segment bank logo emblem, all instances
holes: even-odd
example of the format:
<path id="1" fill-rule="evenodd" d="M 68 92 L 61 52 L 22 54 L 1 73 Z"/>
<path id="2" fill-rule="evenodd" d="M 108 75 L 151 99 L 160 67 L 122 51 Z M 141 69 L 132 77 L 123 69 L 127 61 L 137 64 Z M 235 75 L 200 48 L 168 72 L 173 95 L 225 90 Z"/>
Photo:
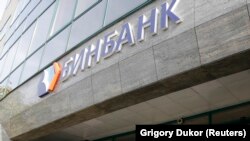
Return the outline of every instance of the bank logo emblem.
<path id="1" fill-rule="evenodd" d="M 53 65 L 45 70 L 44 69 L 43 75 L 41 79 L 38 87 L 38 91 L 39 97 L 42 97 L 50 93 L 51 92 L 53 92 L 59 80 L 61 73 L 61 67 L 59 63 L 55 62 Z"/>

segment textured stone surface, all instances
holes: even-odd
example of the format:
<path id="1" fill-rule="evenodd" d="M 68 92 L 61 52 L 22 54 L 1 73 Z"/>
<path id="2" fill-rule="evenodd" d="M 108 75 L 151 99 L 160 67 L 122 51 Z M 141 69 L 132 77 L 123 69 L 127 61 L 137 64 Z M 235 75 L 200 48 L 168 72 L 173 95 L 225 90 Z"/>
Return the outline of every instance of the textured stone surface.
<path id="1" fill-rule="evenodd" d="M 94 99 L 93 94 L 91 81 L 91 77 L 87 77 L 87 78 L 78 82 L 74 85 L 67 89 L 66 88 L 66 93 L 68 93 L 69 97 L 69 103 L 71 108 L 71 112 L 75 112 L 85 108 L 94 104 Z"/>
<path id="2" fill-rule="evenodd" d="M 124 60 L 119 63 L 121 75 L 121 80 L 122 88 L 123 92 L 127 92 L 147 85 L 151 83 L 156 81 L 157 79 L 155 65 L 153 54 L 153 50 L 154 49 L 150 48 L 146 50 L 129 58 Z"/>
<path id="3" fill-rule="evenodd" d="M 175 13 L 180 17 L 183 22 L 179 24 L 175 24 L 174 22 L 170 21 L 169 23 L 169 27 L 167 30 L 163 30 L 158 26 L 158 30 L 158 34 L 154 36 L 149 32 L 149 28 L 145 28 L 145 41 L 141 42 L 136 42 L 136 45 L 131 47 L 130 45 L 125 45 L 123 48 L 122 53 L 120 53 L 120 59 L 118 60 L 123 60 L 137 53 L 145 50 L 168 39 L 172 38 L 177 35 L 190 29 L 194 28 L 194 7 L 193 9 L 194 4 L 194 0 L 184 0 L 180 2 L 179 2 L 175 9 Z M 149 17 L 152 8 L 156 7 L 159 9 L 161 9 L 160 5 L 165 2 L 167 1 L 165 0 L 158 0 L 153 2 L 154 3 L 150 5 L 141 10 L 140 10 L 133 15 L 132 18 L 124 19 L 123 23 L 130 22 L 133 26 L 134 32 L 136 35 L 138 26 L 137 28 L 138 17 L 142 15 L 143 14 Z M 167 0 L 168 3 L 171 3 L 172 0 Z M 158 25 L 160 24 L 160 20 L 159 19 Z"/>
<path id="4" fill-rule="evenodd" d="M 239 52 L 247 49 L 250 48 L 250 25 L 247 7 L 245 6 L 241 8 L 229 13 L 222 16 L 199 26 L 196 29 L 198 42 L 200 50 L 201 59 L 201 63 L 204 64 L 208 63 Z"/>
<path id="5" fill-rule="evenodd" d="M 11 113 L 12 109 L 11 104 L 12 102 L 8 100 L 4 100 L 0 102 L 0 114 L 1 112 L 0 117 L 0 124 L 3 122 L 7 121 L 12 115 L 12 111 Z"/>
<path id="6" fill-rule="evenodd" d="M 17 134 L 16 132 L 12 131 L 11 137 L 15 140 L 27 140 L 41 136 L 52 132 L 62 128 L 74 125 L 81 122 L 86 121 L 93 118 L 98 117 L 107 113 L 132 105 L 154 98 L 179 90 L 183 89 L 206 82 L 214 79 L 219 78 L 230 73 L 236 73 L 231 68 L 234 66 L 238 66 L 237 71 L 245 70 L 250 68 L 250 50 L 246 51 L 219 61 L 219 64 L 217 62 L 194 69 L 187 71 L 184 73 L 173 76 L 163 80 L 127 93 L 116 97 L 114 97 L 88 108 L 83 109 L 80 111 L 62 118 L 40 127 L 30 131 L 26 130 L 21 130 L 23 131 L 18 133 L 26 133 L 24 134 Z M 20 128 L 29 125 L 33 126 L 30 123 L 26 123 L 27 121 L 21 120 L 15 120 L 11 123 L 16 126 L 11 129 L 16 130 Z M 227 70 L 224 74 L 222 70 L 216 75 L 212 74 L 211 70 L 215 70 L 221 67 L 219 66 L 223 66 L 223 69 Z M 49 115 L 43 112 L 46 110 L 46 103 L 43 103 L 44 107 L 40 116 L 44 114 Z M 37 115 L 33 115 L 29 114 L 30 118 L 38 117 Z M 24 113 L 19 115 L 21 117 L 25 115 Z M 39 102 L 38 107 L 42 107 Z M 231 63 L 227 64 L 229 59 Z M 33 121 L 32 119 L 28 121 Z M 19 123 L 18 125 L 15 123 Z"/>
<path id="7" fill-rule="evenodd" d="M 5 115 L 7 115 L 11 114 L 13 116 L 18 114 L 29 108 L 34 105 L 40 102 L 42 99 L 38 97 L 37 89 L 37 85 L 33 85 L 38 83 L 41 75 L 38 75 L 23 85 L 19 88 L 15 90 L 3 100 L 0 104 L 1 106 L 2 104 L 8 109 L 12 109 L 8 111 L 7 110 L 8 114 Z M 0 108 L 0 113 L 3 109 Z"/>
<path id="8" fill-rule="evenodd" d="M 3 128 L 4 128 L 5 131 L 8 136 L 10 137 L 11 129 L 10 128 L 11 124 L 9 119 L 8 121 L 6 121 L 2 123 L 1 123 Z"/>
<path id="9" fill-rule="evenodd" d="M 193 29 L 178 35 L 178 36 L 158 44 L 158 45 L 154 46 L 154 51 L 156 66 L 157 71 L 158 79 L 162 79 L 185 71 L 199 66 L 200 64 L 200 60 L 199 51 L 197 45 L 196 37 L 194 29 Z"/>
<path id="10" fill-rule="evenodd" d="M 121 85 L 119 68 L 118 64 L 116 64 L 112 66 L 93 75 L 92 78 L 92 83 L 94 98 L 95 103 L 98 103 L 118 95 L 121 94 Z"/>
<path id="11" fill-rule="evenodd" d="M 46 120 L 53 121 L 62 117 L 71 113 L 70 108 L 69 99 L 69 95 L 68 91 L 63 91 L 53 95 L 45 101 L 48 110 L 47 111 L 49 115 L 47 118 L 45 118 L 45 123 L 49 122 L 47 121 Z M 44 124 L 44 122 L 41 122 L 41 124 Z M 36 111 L 38 110 L 33 110 Z M 38 123 L 40 123 L 39 121 Z"/>
<path id="12" fill-rule="evenodd" d="M 38 127 L 46 123 L 48 119 L 51 119 L 53 113 L 52 112 L 49 106 L 47 106 L 46 101 L 42 101 L 26 111 L 25 111 L 21 114 L 19 114 L 15 116 L 10 119 L 11 125 L 10 127 L 11 131 L 10 136 L 12 137 L 30 131 L 30 130 Z"/>
<path id="13" fill-rule="evenodd" d="M 124 94 L 119 96 L 112 99 L 110 99 L 99 104 L 97 106 L 105 110 L 105 112 L 109 113 L 117 110 L 120 109 L 145 101 L 164 95 L 167 93 L 166 87 L 159 83 L 155 83 L 142 88 L 140 88 L 135 90 Z"/>
<path id="14" fill-rule="evenodd" d="M 250 17 L 250 0 L 248 0 L 248 11 Z"/>
<path id="15" fill-rule="evenodd" d="M 58 93 L 58 94 L 50 96 L 50 97 L 43 101 L 35 105 L 27 110 L 22 113 L 24 114 L 19 114 L 10 119 L 11 121 L 11 132 L 10 136 L 23 134 L 21 133 L 26 132 L 27 132 L 31 130 L 47 124 L 64 116 L 70 114 L 69 97 L 67 93 Z"/>
<path id="16" fill-rule="evenodd" d="M 1 124 L 0 125 L 0 141 L 10 141 L 10 140 L 5 130 Z"/>
<path id="17" fill-rule="evenodd" d="M 242 70 L 246 70 L 249 68 L 250 64 L 250 51 L 248 50 L 243 52 L 242 52 L 238 54 L 235 54 L 229 57 L 222 60 L 216 61 L 218 62 L 211 63 L 203 67 L 214 77 L 217 78 L 225 76 L 242 71 Z"/>
<path id="18" fill-rule="evenodd" d="M 195 3 L 195 26 L 197 26 L 201 24 L 211 20 L 222 15 L 240 7 L 244 6 L 246 4 L 246 0 L 196 0 Z"/>
<path id="19" fill-rule="evenodd" d="M 34 128 L 33 130 L 26 132 L 24 132 L 26 133 L 21 135 L 9 136 L 14 140 L 23 140 L 27 141 L 28 140 L 32 140 L 37 138 L 48 134 L 56 131 L 62 128 L 65 128 L 76 124 L 85 121 L 89 120 L 93 118 L 101 116 L 106 113 L 104 110 L 99 108 L 95 106 L 91 106 L 91 107 L 84 109 L 81 111 L 76 113 L 57 120 L 45 125 L 40 128 Z M 74 118 L 74 120 L 71 119 Z M 24 125 L 26 125 L 25 122 Z"/>
<path id="20" fill-rule="evenodd" d="M 79 69 L 76 76 L 70 76 L 69 79 L 64 82 L 59 82 L 59 86 L 58 84 L 59 89 L 55 89 L 57 90 L 54 92 L 58 92 L 65 89 L 69 87 L 73 84 L 79 82 L 79 81 L 84 79 L 90 76 L 91 76 L 92 72 L 91 74 L 91 68 L 89 68 L 82 71 Z M 58 61 L 59 63 L 64 64 L 64 62 L 68 61 L 71 57 L 75 57 L 76 52 L 77 53 L 80 54 L 82 50 L 86 46 L 81 46 L 81 47 L 75 50 L 73 51 L 75 52 L 71 52 L 63 57 L 63 58 Z"/>
<path id="21" fill-rule="evenodd" d="M 190 70 L 180 74 L 172 76 L 163 80 L 158 83 L 160 83 L 166 87 L 166 93 L 169 93 L 184 89 L 191 87 L 189 86 L 194 86 L 211 80 L 216 79 L 216 78 L 211 75 L 207 70 L 202 67 L 198 67 L 198 68 Z"/>

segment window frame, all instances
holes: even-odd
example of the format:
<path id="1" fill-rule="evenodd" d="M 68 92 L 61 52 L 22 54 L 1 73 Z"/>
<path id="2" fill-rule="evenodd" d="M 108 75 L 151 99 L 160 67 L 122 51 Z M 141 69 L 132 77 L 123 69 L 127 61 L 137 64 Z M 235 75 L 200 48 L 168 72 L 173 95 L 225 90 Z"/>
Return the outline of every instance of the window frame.
<path id="1" fill-rule="evenodd" d="M 16 68 L 9 73 L 6 78 L 8 78 L 10 75 L 11 74 L 22 65 L 24 65 L 22 69 L 22 72 L 20 77 L 19 84 L 13 91 L 18 88 L 31 79 L 36 75 L 40 73 L 45 68 L 49 67 L 53 62 L 48 63 L 47 65 L 41 68 L 40 67 L 40 66 L 42 59 L 40 59 L 39 63 L 39 68 L 37 72 L 32 75 L 22 82 L 21 83 L 22 75 L 25 66 L 25 62 L 41 49 L 42 50 L 44 51 L 44 48 L 47 42 L 48 42 L 58 35 L 60 33 L 69 26 L 72 26 L 72 23 L 76 21 L 78 19 L 83 15 L 93 8 L 101 2 L 104 0 L 99 0 L 94 4 L 80 14 L 76 17 L 74 16 L 76 11 L 76 8 L 78 0 L 77 0 L 73 14 L 73 17 L 71 21 L 67 24 L 52 35 L 50 37 L 48 34 L 47 38 L 48 37 L 44 44 L 39 47 L 32 53 L 26 56 L 25 60 L 20 63 Z M 55 59 L 59 59 L 68 54 L 73 50 L 77 49 L 79 47 L 90 39 L 117 23 L 123 19 L 127 17 L 140 9 L 153 2 L 153 0 L 147 0 L 146 2 L 138 6 L 132 10 L 126 13 L 122 16 L 108 24 L 104 26 L 104 23 L 105 17 L 102 24 L 102 26 L 99 30 L 92 34 L 84 40 L 79 43 L 70 49 L 65 51 L 62 55 L 59 56 Z M 58 1 L 59 0 L 53 0 L 53 1 L 48 7 L 44 9 L 42 13 L 36 17 L 34 21 L 29 25 L 27 26 L 23 32 L 26 32 L 27 29 L 31 27 L 34 22 L 36 22 L 38 18 L 42 16 L 54 3 Z M 54 17 L 56 12 L 55 11 L 50 25 L 49 34 L 51 31 L 52 22 L 54 21 Z M 40 0 L 39 4 L 33 9 L 32 10 L 27 16 L 29 16 L 34 10 L 41 2 L 41 0 Z M 108 8 L 107 7 L 108 2 L 107 1 L 106 7 L 104 8 Z M 21 11 L 22 12 L 26 7 Z M 69 35 L 68 40 L 70 36 L 71 35 Z M 106 11 L 108 9 L 104 10 Z M 15 29 L 14 33 L 16 31 Z"/>
<path id="2" fill-rule="evenodd" d="M 58 36 L 56 35 L 60 33 L 60 32 L 68 27 L 68 25 L 72 24 L 73 20 L 74 20 L 74 16 L 75 14 L 78 1 L 79 0 L 76 0 L 73 10 L 70 21 L 66 22 L 63 26 L 55 31 L 54 27 L 56 23 L 56 18 L 57 20 L 56 16 L 57 18 L 57 13 L 60 7 L 60 0 L 55 0 L 56 4 L 56 6 L 52 21 L 51 26 L 51 28 L 49 34 L 49 38 L 51 37 Z"/>

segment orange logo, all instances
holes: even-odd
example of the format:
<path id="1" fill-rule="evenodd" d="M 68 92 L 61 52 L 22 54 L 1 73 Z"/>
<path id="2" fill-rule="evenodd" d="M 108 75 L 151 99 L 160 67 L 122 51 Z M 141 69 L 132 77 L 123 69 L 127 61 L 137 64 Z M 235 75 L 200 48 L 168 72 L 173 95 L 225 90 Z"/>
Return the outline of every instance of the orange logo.
<path id="1" fill-rule="evenodd" d="M 40 82 L 39 85 L 38 91 L 39 97 L 42 97 L 48 94 L 49 93 L 54 91 L 57 84 L 60 78 L 61 72 L 62 68 L 61 70 L 61 65 L 59 63 L 55 62 L 53 65 L 53 66 L 50 67 L 45 70 L 44 69 L 43 77 L 42 77 Z"/>

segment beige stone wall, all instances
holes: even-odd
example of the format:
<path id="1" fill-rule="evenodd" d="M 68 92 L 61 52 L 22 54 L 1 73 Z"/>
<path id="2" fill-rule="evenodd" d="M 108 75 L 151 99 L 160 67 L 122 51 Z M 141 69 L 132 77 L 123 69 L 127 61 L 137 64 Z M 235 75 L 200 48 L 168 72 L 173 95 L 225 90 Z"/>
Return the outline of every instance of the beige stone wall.
<path id="1" fill-rule="evenodd" d="M 250 39 L 249 0 L 181 0 L 176 10 L 183 20 L 181 24 L 177 25 L 171 22 L 168 30 L 164 31 L 160 30 L 158 35 L 152 36 L 146 31 L 146 38 L 144 42 L 138 43 L 132 47 L 128 45 L 124 46 L 122 52 L 117 54 L 95 66 L 83 72 L 78 72 L 77 77 L 73 77 L 65 83 L 61 83 L 58 87 L 55 93 L 41 99 L 37 95 L 37 87 L 41 74 L 36 76 L 28 82 L 16 90 L 0 103 L 0 120 L 3 124 L 11 138 L 19 140 L 26 140 L 50 133 L 58 129 L 79 123 L 119 109 L 185 88 L 250 68 L 249 58 Z M 58 61 L 63 64 L 63 62 L 89 44 L 94 43 L 108 33 L 115 30 L 119 30 L 124 23 L 129 22 L 136 26 L 137 18 L 142 14 L 149 14 L 150 10 L 164 2 L 163 0 L 158 0 L 136 12 L 93 38 Z"/>

